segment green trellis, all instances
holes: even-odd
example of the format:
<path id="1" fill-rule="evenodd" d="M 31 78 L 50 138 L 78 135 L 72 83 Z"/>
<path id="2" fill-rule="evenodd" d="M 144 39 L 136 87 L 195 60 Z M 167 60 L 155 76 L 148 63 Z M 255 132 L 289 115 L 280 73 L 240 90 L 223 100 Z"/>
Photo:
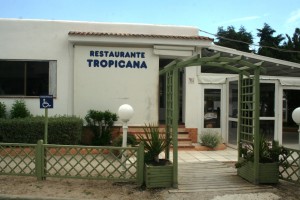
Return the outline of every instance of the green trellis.
<path id="1" fill-rule="evenodd" d="M 254 143 L 255 152 L 254 153 L 255 176 L 258 176 L 258 172 L 259 150 L 258 146 L 259 142 L 259 113 L 260 73 L 264 70 L 261 66 L 263 62 L 253 64 L 246 60 L 245 56 L 235 56 L 237 57 L 224 56 L 220 53 L 216 53 L 209 57 L 202 57 L 198 54 L 185 60 L 175 60 L 167 65 L 160 71 L 160 75 L 166 75 L 166 129 L 167 137 L 172 137 L 173 151 L 173 187 L 177 187 L 178 183 L 178 141 L 177 134 L 178 136 L 179 94 L 179 70 L 186 67 L 197 66 L 217 67 L 233 71 L 239 75 L 239 87 L 240 92 L 238 126 L 238 145 L 242 142 L 250 143 Z M 166 158 L 169 158 L 170 147 L 166 151 Z M 240 152 L 241 145 L 238 146 Z"/>

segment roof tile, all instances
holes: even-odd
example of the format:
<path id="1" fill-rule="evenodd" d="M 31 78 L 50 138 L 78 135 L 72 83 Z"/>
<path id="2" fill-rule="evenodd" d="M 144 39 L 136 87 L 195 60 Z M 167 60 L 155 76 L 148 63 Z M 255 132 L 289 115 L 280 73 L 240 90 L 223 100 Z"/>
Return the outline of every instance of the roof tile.
<path id="1" fill-rule="evenodd" d="M 167 35 L 163 35 L 145 34 L 140 34 L 122 33 L 118 33 L 100 32 L 89 32 L 75 31 L 71 31 L 67 34 L 71 35 L 88 36 L 106 36 L 123 37 L 127 37 L 146 38 L 156 38 L 171 39 L 175 39 L 194 40 L 200 40 L 213 41 L 213 39 L 208 37 L 200 36 L 183 36 Z"/>

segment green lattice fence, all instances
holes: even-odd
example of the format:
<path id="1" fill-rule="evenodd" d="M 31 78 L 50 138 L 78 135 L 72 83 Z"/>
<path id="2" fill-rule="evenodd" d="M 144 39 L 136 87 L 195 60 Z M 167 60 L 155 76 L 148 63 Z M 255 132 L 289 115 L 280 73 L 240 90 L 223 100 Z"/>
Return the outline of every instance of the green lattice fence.
<path id="1" fill-rule="evenodd" d="M 47 164 L 45 172 L 45 177 L 60 177 L 77 178 L 100 179 L 127 180 L 137 180 L 138 176 L 138 148 L 134 147 L 125 148 L 117 147 L 85 147 L 79 146 L 45 145 L 45 150 L 46 156 L 45 160 Z"/>
<path id="2" fill-rule="evenodd" d="M 297 150 L 283 147 L 283 152 L 280 156 L 279 171 L 279 178 L 287 181 L 294 182 L 300 184 L 300 150 Z"/>
<path id="3" fill-rule="evenodd" d="M 32 144 L 33 145 L 27 144 L 20 144 L 0 143 L 0 174 L 3 175 L 16 175 L 31 176 L 35 176 L 36 174 L 36 145 Z"/>
<path id="4" fill-rule="evenodd" d="M 38 176 L 36 177 L 40 180 L 46 177 L 73 178 L 94 179 L 134 181 L 141 185 L 143 181 L 144 151 L 144 147 L 142 143 L 139 147 L 110 147 L 80 146 L 58 145 L 52 145 L 44 144 L 40 140 L 37 145 L 31 144 L 12 144 L 0 143 L 0 174 L 11 175 Z"/>

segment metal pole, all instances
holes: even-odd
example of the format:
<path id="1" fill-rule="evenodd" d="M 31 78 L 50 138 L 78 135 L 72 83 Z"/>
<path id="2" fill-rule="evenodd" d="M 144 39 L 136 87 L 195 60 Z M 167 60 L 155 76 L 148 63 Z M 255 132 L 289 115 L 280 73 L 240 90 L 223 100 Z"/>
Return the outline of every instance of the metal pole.
<path id="1" fill-rule="evenodd" d="M 48 138 L 47 140 L 48 136 L 48 108 L 45 108 L 45 123 L 44 138 L 44 144 L 48 144 Z"/>
<path id="2" fill-rule="evenodd" d="M 127 147 L 127 133 L 128 129 L 127 122 L 124 122 L 123 125 L 123 135 L 122 146 L 123 148 Z M 124 152 L 122 154 L 122 162 L 124 172 L 126 168 L 126 160 L 125 156 L 126 158 L 126 153 L 127 151 L 123 149 Z"/>

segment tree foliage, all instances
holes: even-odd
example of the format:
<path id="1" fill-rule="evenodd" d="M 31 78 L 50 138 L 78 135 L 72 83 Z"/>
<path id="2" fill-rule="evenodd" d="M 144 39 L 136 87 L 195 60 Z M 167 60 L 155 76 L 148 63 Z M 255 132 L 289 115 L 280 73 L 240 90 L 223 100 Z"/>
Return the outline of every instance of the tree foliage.
<path id="1" fill-rule="evenodd" d="M 258 32 L 257 35 L 260 39 L 259 44 L 261 46 L 258 50 L 258 54 L 260 55 L 277 58 L 281 58 L 282 59 L 284 57 L 281 52 L 275 49 L 276 48 L 278 49 L 283 48 L 280 45 L 283 40 L 285 39 L 282 34 L 281 34 L 274 36 L 273 34 L 277 33 L 276 32 L 275 30 L 270 27 L 267 23 L 265 23 L 262 29 L 257 29 Z M 271 48 L 266 48 L 268 47 L 273 47 Z"/>
<path id="2" fill-rule="evenodd" d="M 295 51 L 299 51 L 298 53 L 295 52 L 285 53 L 285 56 L 286 60 L 293 61 L 291 62 L 296 62 L 300 63 L 300 33 L 300 28 L 296 28 L 294 33 L 293 36 L 294 37 L 291 37 L 287 34 L 286 33 L 287 41 L 285 41 L 283 45 L 284 49 L 289 50 Z"/>
<path id="3" fill-rule="evenodd" d="M 227 47 L 246 52 L 252 52 L 261 55 L 275 58 L 289 61 L 294 62 L 300 63 L 300 28 L 295 28 L 295 32 L 292 36 L 280 34 L 276 34 L 276 30 L 274 30 L 269 24 L 265 23 L 261 29 L 257 29 L 257 36 L 259 40 L 259 48 L 255 50 L 251 50 L 250 48 L 253 43 L 253 36 L 250 31 L 248 33 L 242 25 L 237 32 L 233 26 L 228 26 L 226 30 L 222 27 L 218 27 L 217 36 L 217 41 L 214 43 L 221 46 Z"/>
<path id="4" fill-rule="evenodd" d="M 249 44 L 253 43 L 253 37 L 251 33 L 246 31 L 246 30 L 242 25 L 238 31 L 237 32 L 233 26 L 228 26 L 226 30 L 222 27 L 218 27 L 218 31 L 217 35 L 220 37 L 216 38 L 219 40 L 216 42 L 214 42 L 218 45 L 227 47 L 235 49 L 242 51 L 249 52 L 253 52 L 250 50 L 250 46 Z M 243 43 L 241 42 L 235 42 L 235 40 L 239 41 L 243 41 Z M 228 39 L 223 39 L 226 38 Z"/>

